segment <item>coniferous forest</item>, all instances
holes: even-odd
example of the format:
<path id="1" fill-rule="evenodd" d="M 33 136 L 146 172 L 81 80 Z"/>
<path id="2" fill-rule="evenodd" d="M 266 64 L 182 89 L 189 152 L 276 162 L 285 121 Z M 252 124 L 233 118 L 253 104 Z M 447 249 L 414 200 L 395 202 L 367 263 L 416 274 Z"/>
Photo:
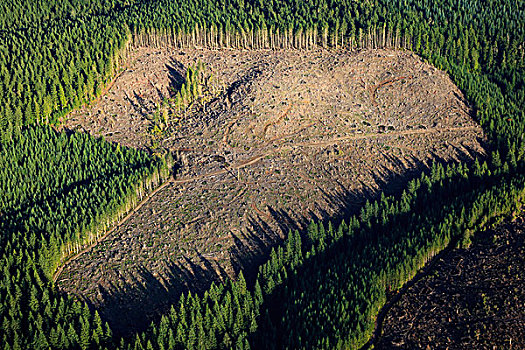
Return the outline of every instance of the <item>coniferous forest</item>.
<path id="1" fill-rule="evenodd" d="M 0 339 L 5 349 L 141 349 L 358 348 L 366 343 L 374 331 L 375 317 L 386 301 L 387 293 L 403 286 L 435 255 L 450 245 L 468 247 L 473 233 L 517 212 L 525 200 L 525 3 L 521 0 L 456 1 L 434 0 L 357 1 L 339 0 L 112 0 L 10 1 L 0 2 L 0 271 Z M 314 47 L 387 48 L 410 50 L 449 74 L 474 108 L 476 119 L 489 137 L 490 155 L 471 164 L 436 165 L 411 182 L 400 195 L 365 203 L 358 214 L 337 222 L 311 222 L 306 232 L 290 232 L 284 243 L 274 249 L 254 277 L 213 285 L 202 295 L 186 294 L 146 331 L 122 338 L 114 335 L 108 324 L 79 298 L 59 293 L 51 276 L 68 259 L 101 236 L 170 175 L 171 161 L 168 157 L 120 146 L 82 133 L 64 131 L 59 128 L 69 112 L 98 98 L 122 68 L 130 49 L 142 46 L 166 47 L 257 48 L 309 49 Z"/>

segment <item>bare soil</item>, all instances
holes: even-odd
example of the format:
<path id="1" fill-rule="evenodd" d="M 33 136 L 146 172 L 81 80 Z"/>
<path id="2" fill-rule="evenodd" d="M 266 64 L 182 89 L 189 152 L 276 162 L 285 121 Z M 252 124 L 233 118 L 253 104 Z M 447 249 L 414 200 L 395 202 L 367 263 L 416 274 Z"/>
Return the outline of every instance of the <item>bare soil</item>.
<path id="1" fill-rule="evenodd" d="M 311 219 L 341 218 L 380 192 L 397 193 L 406 180 L 421 172 L 433 159 L 445 162 L 469 159 L 484 152 L 482 130 L 471 118 L 468 104 L 448 76 L 409 52 L 370 50 L 355 52 L 317 50 L 313 51 L 167 50 L 140 49 L 134 52 L 129 68 L 120 75 L 108 93 L 94 104 L 71 114 L 67 127 L 86 131 L 124 145 L 155 150 L 168 149 L 179 157 L 179 167 L 176 177 L 98 245 L 66 265 L 57 282 L 60 288 L 88 300 L 118 330 L 133 330 L 160 314 L 185 291 L 201 291 L 212 282 L 235 276 L 241 270 L 251 276 L 270 248 L 282 240 L 290 229 L 303 229 Z M 212 99 L 196 101 L 183 116 L 172 117 L 161 135 L 152 135 L 152 117 L 162 100 L 174 95 L 184 81 L 185 68 L 202 61 L 213 76 L 218 91 Z"/>
<path id="2" fill-rule="evenodd" d="M 374 348 L 383 349 L 525 349 L 525 283 L 523 275 L 525 268 L 525 221 L 523 217 L 513 222 L 506 222 L 495 229 L 476 234 L 474 242 L 470 248 L 456 250 L 440 258 L 427 275 L 410 288 L 390 310 L 384 323 L 382 337 Z"/>

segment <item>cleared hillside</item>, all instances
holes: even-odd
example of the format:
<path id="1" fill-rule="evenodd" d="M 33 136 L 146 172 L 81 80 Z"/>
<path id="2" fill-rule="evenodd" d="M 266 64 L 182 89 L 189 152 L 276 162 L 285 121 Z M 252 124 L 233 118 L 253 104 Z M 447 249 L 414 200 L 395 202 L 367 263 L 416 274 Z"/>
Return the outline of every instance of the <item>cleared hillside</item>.
<path id="1" fill-rule="evenodd" d="M 422 170 L 433 160 L 449 161 L 470 159 L 477 154 L 483 154 L 484 134 L 472 119 L 463 95 L 445 74 L 422 61 L 413 53 L 382 50 L 369 50 L 357 52 L 327 51 L 209 50 L 161 51 L 142 49 L 135 52 L 133 62 L 116 80 L 108 93 L 94 104 L 71 114 L 67 127 L 86 131 L 126 145 L 158 151 L 169 150 L 179 158 L 176 180 L 169 183 L 101 243 L 67 265 L 57 281 L 61 289 L 89 300 L 115 327 L 132 331 L 134 326 L 159 313 L 185 290 L 201 291 L 212 281 L 235 275 L 241 269 L 253 269 L 272 245 L 282 241 L 289 229 L 302 228 L 312 219 L 340 218 L 382 191 L 395 194 L 407 180 Z M 198 98 L 181 111 L 172 101 L 185 81 L 186 68 L 203 62 L 206 81 Z M 157 130 L 158 114 L 166 114 L 168 121 Z"/>

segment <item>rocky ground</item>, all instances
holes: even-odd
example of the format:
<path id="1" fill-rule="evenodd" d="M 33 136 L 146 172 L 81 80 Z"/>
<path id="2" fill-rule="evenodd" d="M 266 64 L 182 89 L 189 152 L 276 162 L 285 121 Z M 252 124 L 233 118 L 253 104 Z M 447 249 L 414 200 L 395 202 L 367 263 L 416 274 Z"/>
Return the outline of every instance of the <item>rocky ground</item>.
<path id="1" fill-rule="evenodd" d="M 132 330 L 158 315 L 184 291 L 202 291 L 211 282 L 234 276 L 242 269 L 250 274 L 272 246 L 281 241 L 290 229 L 300 229 L 312 219 L 340 218 L 382 191 L 397 193 L 403 184 L 435 160 L 448 162 L 484 154 L 482 129 L 472 120 L 466 100 L 446 74 L 432 67 L 410 52 L 375 50 L 352 52 L 319 50 L 315 51 L 166 50 L 140 49 L 133 53 L 129 66 L 116 80 L 109 92 L 95 103 L 72 114 L 66 126 L 71 129 L 83 130 L 127 146 L 158 150 L 169 150 L 178 156 L 179 166 L 175 181 L 164 188 L 100 244 L 67 265 L 57 281 L 61 289 L 87 299 L 118 330 Z M 213 94 L 196 102 L 182 114 L 169 113 L 169 120 L 161 133 L 153 133 L 153 116 L 163 101 L 173 97 L 184 81 L 186 68 L 199 61 L 203 63 L 212 78 Z"/>
<path id="2" fill-rule="evenodd" d="M 469 249 L 458 249 L 442 257 L 426 276 L 409 289 L 389 312 L 384 324 L 382 336 L 375 348 L 382 349 L 525 349 L 525 283 L 523 273 L 525 269 L 525 221 L 522 217 L 513 222 L 506 222 L 495 229 L 475 234 L 474 244 Z"/>

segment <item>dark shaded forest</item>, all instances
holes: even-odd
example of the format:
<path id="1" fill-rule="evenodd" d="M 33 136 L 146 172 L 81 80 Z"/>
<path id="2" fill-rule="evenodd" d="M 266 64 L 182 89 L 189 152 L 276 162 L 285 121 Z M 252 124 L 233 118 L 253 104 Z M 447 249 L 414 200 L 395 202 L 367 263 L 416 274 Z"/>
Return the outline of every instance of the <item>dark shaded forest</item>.
<path id="1" fill-rule="evenodd" d="M 359 2 L 342 0 L 280 1 L 241 0 L 30 1 L 0 3 L 0 242 L 0 328 L 5 349 L 119 348 L 130 349 L 250 348 L 358 348 L 367 342 L 373 331 L 375 318 L 386 299 L 386 294 L 407 282 L 429 259 L 449 245 L 468 245 L 472 234 L 503 216 L 512 216 L 522 204 L 524 193 L 525 113 L 524 58 L 525 26 L 523 1 L 438 1 L 422 0 Z M 384 197 L 363 207 L 359 215 L 349 217 L 337 225 L 326 222 L 312 222 L 306 232 L 291 232 L 283 245 L 274 249 L 256 277 L 212 286 L 204 295 L 186 295 L 156 324 L 134 337 L 118 339 L 98 315 L 78 298 L 59 294 L 51 277 L 63 261 L 104 232 L 146 194 L 168 177 L 170 161 L 82 134 L 56 131 L 68 112 L 97 98 L 121 68 L 130 48 L 142 45 L 305 49 L 321 46 L 353 49 L 387 47 L 411 50 L 439 68 L 447 71 L 475 109 L 475 117 L 489 137 L 492 154 L 470 166 L 461 163 L 445 167 L 436 163 L 430 172 L 411 182 L 399 197 Z"/>

